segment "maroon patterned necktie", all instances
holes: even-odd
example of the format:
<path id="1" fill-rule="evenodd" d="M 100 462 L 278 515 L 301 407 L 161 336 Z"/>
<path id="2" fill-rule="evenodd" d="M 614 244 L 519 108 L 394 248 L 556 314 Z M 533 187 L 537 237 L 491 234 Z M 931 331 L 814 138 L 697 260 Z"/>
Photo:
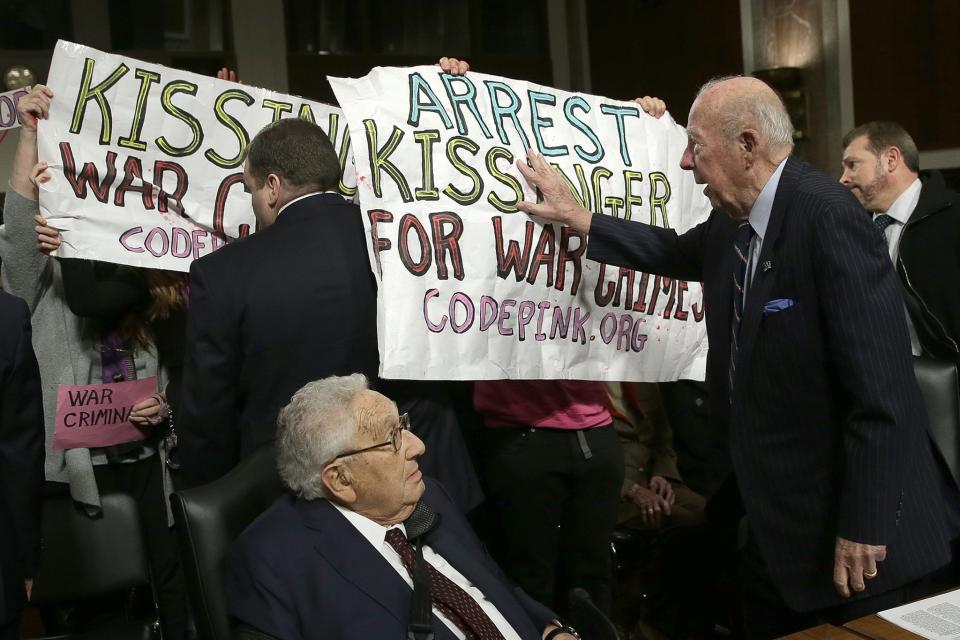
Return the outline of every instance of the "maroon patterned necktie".
<path id="1" fill-rule="evenodd" d="M 434 606 L 439 610 L 463 632 L 468 640 L 503 640 L 503 636 L 492 621 L 472 597 L 429 563 L 425 562 L 429 574 L 430 588 Z M 414 574 L 416 554 L 413 547 L 399 528 L 391 528 L 386 535 L 386 540 L 399 555 L 404 566 L 412 578 Z"/>

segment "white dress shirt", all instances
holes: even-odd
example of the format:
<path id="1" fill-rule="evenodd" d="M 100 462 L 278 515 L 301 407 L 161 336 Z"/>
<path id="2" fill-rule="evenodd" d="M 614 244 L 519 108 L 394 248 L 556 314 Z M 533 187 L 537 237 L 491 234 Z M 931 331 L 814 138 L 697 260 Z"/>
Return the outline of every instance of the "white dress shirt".
<path id="1" fill-rule="evenodd" d="M 498 629 L 506 640 L 520 640 L 519 635 L 492 603 L 486 598 L 484 594 L 428 545 L 423 545 L 424 559 L 473 598 Z M 398 528 L 407 536 L 403 524 L 399 524 L 394 527 L 385 527 L 362 515 L 331 502 L 344 516 L 405 581 L 413 589 L 412 579 L 403 564 L 399 555 L 386 540 L 386 534 L 392 528 Z M 465 634 L 452 622 L 434 606 L 432 611 L 459 640 L 465 640 Z"/>
<path id="2" fill-rule="evenodd" d="M 744 303 L 758 263 L 763 241 L 769 221 L 777 189 L 787 158 L 784 158 L 772 174 L 762 189 L 751 209 L 748 220 L 755 234 L 750 241 L 748 253 L 748 270 L 749 274 L 744 284 L 743 299 Z"/>
<path id="3" fill-rule="evenodd" d="M 898 196 L 886 212 L 876 212 L 874 216 L 884 213 L 895 220 L 883 231 L 887 240 L 889 254 L 892 260 L 896 265 L 899 252 L 899 243 L 905 226 L 916 207 L 921 193 L 922 183 L 918 178 Z M 907 315 L 907 322 L 910 335 L 912 351 L 915 356 L 920 355 L 921 351 L 918 336 L 908 312 Z"/>
<path id="4" fill-rule="evenodd" d="M 318 194 L 335 193 L 339 195 L 339 191 L 333 190 L 328 190 L 326 191 L 316 191 L 307 193 L 297 197 L 292 200 L 288 202 L 279 209 L 277 213 L 277 217 L 286 209 L 293 204 L 299 201 Z"/>

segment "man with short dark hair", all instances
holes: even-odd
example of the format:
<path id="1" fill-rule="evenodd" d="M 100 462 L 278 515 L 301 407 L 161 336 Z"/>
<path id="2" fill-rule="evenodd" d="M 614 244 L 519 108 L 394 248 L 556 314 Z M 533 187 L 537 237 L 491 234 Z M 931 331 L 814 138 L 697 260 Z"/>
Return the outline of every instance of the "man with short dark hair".
<path id="1" fill-rule="evenodd" d="M 411 430 L 411 422 L 389 398 L 369 389 L 362 375 L 326 378 L 303 386 L 280 413 L 277 442 L 277 462 L 281 478 L 289 490 L 240 535 L 227 557 L 224 585 L 230 617 L 240 624 L 235 636 L 292 640 L 323 638 L 389 639 L 414 638 L 501 640 L 576 640 L 571 629 L 561 626 L 554 613 L 510 583 L 486 552 L 442 485 L 422 474 L 419 463 L 425 445 Z"/>
<path id="2" fill-rule="evenodd" d="M 870 213 L 887 246 L 904 290 L 913 355 L 925 354 L 947 359 L 960 364 L 960 298 L 956 295 L 960 282 L 960 195 L 946 187 L 942 175 L 934 170 L 919 177 L 919 154 L 915 143 L 907 131 L 895 122 L 874 121 L 858 126 L 844 137 L 841 182 L 848 187 Z"/>
<path id="3" fill-rule="evenodd" d="M 369 265 L 360 211 L 336 191 L 340 173 L 339 159 L 323 129 L 310 122 L 286 118 L 267 126 L 252 140 L 244 166 L 244 179 L 261 230 L 192 263 L 181 415 L 175 417 L 181 460 L 189 485 L 213 481 L 234 466 L 239 459 L 274 438 L 277 412 L 295 391 L 307 381 L 330 375 L 361 372 L 373 378 L 378 368 L 375 283 Z"/>

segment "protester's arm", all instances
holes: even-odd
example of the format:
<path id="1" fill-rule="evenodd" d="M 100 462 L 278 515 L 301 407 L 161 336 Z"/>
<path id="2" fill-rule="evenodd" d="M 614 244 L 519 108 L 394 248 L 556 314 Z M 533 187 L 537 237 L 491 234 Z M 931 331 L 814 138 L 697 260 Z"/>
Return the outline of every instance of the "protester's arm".
<path id="1" fill-rule="evenodd" d="M 31 93 L 18 102 L 18 112 L 22 122 L 7 193 L 4 206 L 4 223 L 0 228 L 0 258 L 3 262 L 3 288 L 27 301 L 31 310 L 35 307 L 44 283 L 44 273 L 50 262 L 49 258 L 36 250 L 33 216 L 38 212 L 38 189 L 34 177 L 37 160 L 37 122 L 48 114 L 52 91 L 38 84 Z"/>
<path id="2" fill-rule="evenodd" d="M 9 505 L 16 536 L 16 552 L 22 562 L 26 578 L 32 578 L 38 562 L 40 549 L 40 516 L 41 490 L 44 477 L 44 441 L 45 433 L 39 370 L 32 346 L 30 316 L 27 306 L 20 300 L 16 300 L 17 315 L 4 319 L 2 342 L 4 355 L 0 361 L 0 377 L 0 487 L 5 493 L 5 502 Z"/>
<path id="3" fill-rule="evenodd" d="M 238 377 L 239 373 L 238 328 L 234 323 L 237 317 L 229 291 L 224 290 L 225 282 L 211 278 L 202 258 L 191 265 L 190 278 L 190 296 L 180 404 L 181 410 L 177 425 L 182 468 L 190 485 L 202 484 L 216 479 L 231 469 L 239 459 L 240 437 L 237 421 L 239 413 Z"/>
<path id="4" fill-rule="evenodd" d="M 848 583 L 855 590 L 862 590 L 864 573 L 872 573 L 886 554 L 885 546 L 895 535 L 901 480 L 911 470 L 905 466 L 912 425 L 898 423 L 899 404 L 909 404 L 913 372 L 900 283 L 870 221 L 852 201 L 849 206 L 832 205 L 817 214 L 814 230 L 817 235 L 814 262 L 826 341 L 827 366 L 848 410 L 842 422 L 844 453 L 835 562 L 835 583 L 841 595 L 849 595 Z"/>
<path id="5" fill-rule="evenodd" d="M 22 125 L 19 133 L 20 137 L 15 153 L 10 183 L 12 188 L 25 198 L 32 200 L 37 200 L 38 192 L 36 184 L 30 180 L 32 170 L 38 161 L 37 142 L 37 126 L 40 119 L 48 118 L 53 93 L 49 88 L 43 85 L 35 85 L 29 94 L 21 99 L 17 104 L 18 114 Z"/>
<path id="6" fill-rule="evenodd" d="M 672 445 L 672 431 L 663 405 L 658 386 L 654 384 L 637 384 L 637 398 L 645 420 L 649 421 L 651 436 L 649 443 L 651 451 L 650 472 L 651 476 L 660 476 L 669 480 L 681 480 L 677 464 L 677 456 Z"/>

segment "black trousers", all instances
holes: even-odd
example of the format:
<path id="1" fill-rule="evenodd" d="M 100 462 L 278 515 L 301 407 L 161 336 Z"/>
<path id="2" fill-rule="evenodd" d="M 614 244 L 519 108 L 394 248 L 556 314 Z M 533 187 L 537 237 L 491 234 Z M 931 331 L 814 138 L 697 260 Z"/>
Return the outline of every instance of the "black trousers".
<path id="1" fill-rule="evenodd" d="M 610 544 L 617 517 L 624 472 L 620 443 L 612 426 L 608 425 L 579 431 L 541 428 L 489 428 L 484 431 L 484 476 L 489 505 L 496 525 L 489 541 L 492 550 L 506 573 L 533 598 L 559 611 L 566 610 L 565 592 L 574 587 L 585 588 L 599 607 L 609 613 L 612 602 L 612 574 Z"/>

